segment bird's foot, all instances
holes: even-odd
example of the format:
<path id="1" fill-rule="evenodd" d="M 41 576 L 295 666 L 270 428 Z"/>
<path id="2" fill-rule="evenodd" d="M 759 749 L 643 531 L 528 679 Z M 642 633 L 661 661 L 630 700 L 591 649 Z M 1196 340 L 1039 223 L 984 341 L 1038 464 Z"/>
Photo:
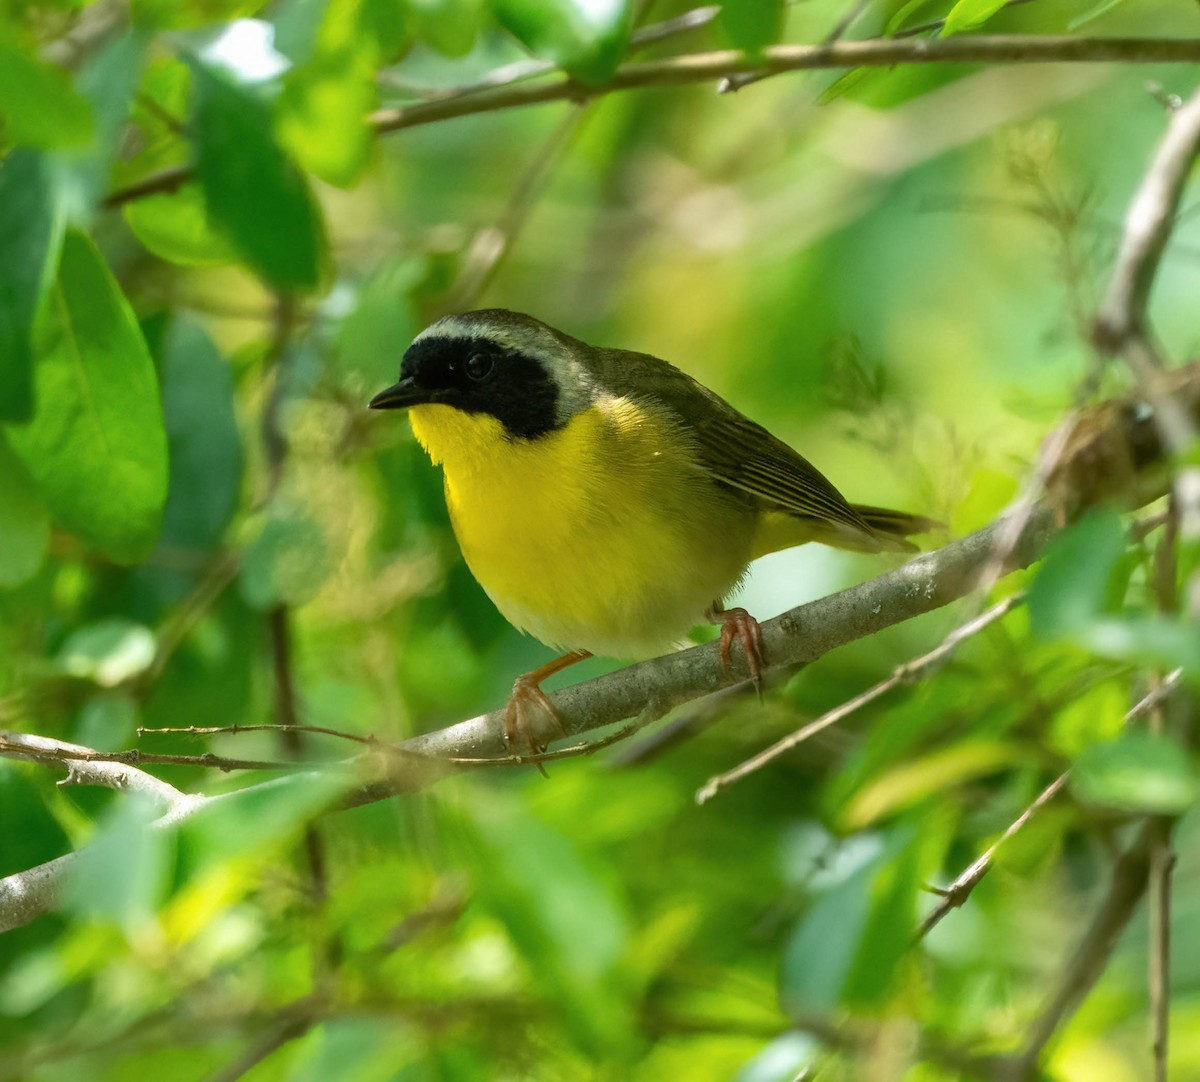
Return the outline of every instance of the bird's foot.
<path id="1" fill-rule="evenodd" d="M 546 751 L 550 740 L 566 734 L 562 719 L 535 677 L 537 672 L 522 674 L 514 682 L 511 695 L 506 706 L 504 722 L 504 742 L 512 748 L 519 736 L 534 754 L 540 754 Z M 547 736 L 550 728 L 556 730 L 553 735 Z"/>
<path id="2" fill-rule="evenodd" d="M 503 737 L 506 745 L 513 748 L 519 736 L 534 754 L 541 754 L 546 751 L 550 740 L 567 735 L 561 716 L 540 686 L 541 682 L 566 667 L 591 656 L 589 652 L 580 650 L 570 652 L 532 671 L 519 676 L 514 682 L 505 711 Z M 538 763 L 539 771 L 545 774 L 544 768 Z"/>
<path id="3" fill-rule="evenodd" d="M 735 640 L 741 645 L 750 679 L 761 697 L 763 685 L 763 671 L 765 667 L 765 654 L 761 629 L 758 621 L 743 608 L 737 607 L 726 609 L 715 603 L 707 615 L 710 621 L 721 625 L 719 652 L 722 666 L 726 674 L 731 674 L 731 651 Z"/>

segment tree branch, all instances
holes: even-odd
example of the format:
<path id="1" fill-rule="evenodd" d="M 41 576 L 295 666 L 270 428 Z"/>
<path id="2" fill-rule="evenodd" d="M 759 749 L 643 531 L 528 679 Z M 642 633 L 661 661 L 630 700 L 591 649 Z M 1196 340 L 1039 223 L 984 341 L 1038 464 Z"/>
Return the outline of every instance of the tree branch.
<path id="1" fill-rule="evenodd" d="M 166 782 L 127 763 L 94 757 L 100 754 L 89 748 L 43 736 L 0 730 L 0 756 L 66 768 L 67 776 L 59 783 L 97 786 L 128 792 L 136 792 L 150 797 L 167 809 L 174 808 L 195 799 Z"/>
<path id="2" fill-rule="evenodd" d="M 767 74 L 809 70 L 943 63 L 1194 63 L 1200 60 L 1200 39 L 1114 38 L 1024 35 L 960 35 L 947 38 L 882 38 L 817 45 L 778 45 L 754 54 L 725 50 L 622 65 L 608 83 L 592 87 L 561 75 L 542 82 L 527 83 L 528 72 L 518 73 L 510 83 L 497 85 L 486 77 L 479 85 L 463 88 L 452 96 L 376 111 L 370 120 L 377 133 L 382 134 L 465 116 L 565 100 L 579 102 L 621 90 L 709 82 L 746 73 Z M 159 172 L 108 194 L 103 205 L 110 208 L 152 195 L 174 192 L 193 177 L 191 167 L 181 166 Z"/>

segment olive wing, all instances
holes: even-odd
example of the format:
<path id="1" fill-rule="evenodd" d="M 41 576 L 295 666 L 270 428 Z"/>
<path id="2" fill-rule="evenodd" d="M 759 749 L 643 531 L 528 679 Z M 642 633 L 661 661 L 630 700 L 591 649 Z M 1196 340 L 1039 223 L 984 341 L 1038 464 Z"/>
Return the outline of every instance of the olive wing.
<path id="1" fill-rule="evenodd" d="M 749 496 L 760 510 L 784 512 L 795 516 L 839 524 L 874 538 L 876 532 L 849 504 L 831 482 L 804 457 L 687 374 L 667 362 L 650 355 L 616 350 L 597 350 L 598 376 L 610 392 L 648 400 L 675 413 L 695 438 L 698 465 L 715 480 Z"/>

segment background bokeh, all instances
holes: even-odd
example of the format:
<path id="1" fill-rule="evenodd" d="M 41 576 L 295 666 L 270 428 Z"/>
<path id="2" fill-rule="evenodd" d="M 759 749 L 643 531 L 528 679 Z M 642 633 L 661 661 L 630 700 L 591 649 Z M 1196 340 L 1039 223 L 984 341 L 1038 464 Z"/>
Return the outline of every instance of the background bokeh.
<path id="1" fill-rule="evenodd" d="M 0 724 L 97 747 L 273 759 L 285 754 L 274 733 L 137 735 L 136 730 L 276 721 L 282 625 L 302 722 L 393 740 L 474 715 L 502 703 L 514 677 L 551 656 L 500 618 L 460 561 L 438 479 L 400 416 L 365 411 L 417 331 L 447 310 L 496 305 L 528 312 L 587 341 L 653 352 L 680 365 L 811 458 L 852 500 L 902 507 L 946 522 L 934 545 L 994 520 L 1027 481 L 1039 447 L 1096 366 L 1086 333 L 1112 263 L 1126 207 L 1166 123 L 1163 98 L 1193 92 L 1194 65 L 938 65 L 784 74 L 719 95 L 710 84 L 638 90 L 447 120 L 373 138 L 360 117 L 467 85 L 534 53 L 562 60 L 552 12 L 594 9 L 644 26 L 685 13 L 687 5 L 344 0 L 136 0 L 130 5 L 0 3 L 0 55 L 65 65 L 95 124 L 85 139 L 37 128 L 36 82 L 0 86 L 9 179 L 24 153 L 40 156 L 60 219 L 91 239 L 135 313 L 159 380 L 170 475 L 161 529 L 130 559 L 55 514 L 42 544 L 14 524 L 46 521 L 20 419 L 3 428 L 0 535 Z M 46 767 L 0 760 L 0 875 L 92 843 L 60 911 L 0 937 L 0 1079 L 322 1079 L 950 1080 L 966 1076 L 962 1058 L 1017 1048 L 1101 895 L 1131 814 L 1066 794 L 1003 849 L 995 872 L 918 948 L 910 941 L 931 894 L 971 862 L 1076 755 L 1113 737 L 1146 683 L 1127 659 L 1103 659 L 1070 637 L 1034 636 L 1022 608 L 963 646 L 950 662 L 700 807 L 693 796 L 703 782 L 930 649 L 985 602 L 974 598 L 834 652 L 768 695 L 704 714 L 683 741 L 658 749 L 646 733 L 590 758 L 452 777 L 425 792 L 323 817 L 301 838 L 315 801 L 248 808 L 176 835 L 146 829 L 154 810 L 118 793 L 57 785 Z M 1092 996 L 1050 1047 L 1045 1077 L 1075 1082 L 1147 1078 L 1146 918 L 1136 917 Z M 1200 11 L 1184 0 L 1038 1 L 997 11 L 987 33 L 1196 36 Z M 1176 827 L 1172 1077 L 1200 1076 L 1200 873 L 1194 812 Z M 761 560 L 737 595 L 761 618 L 882 572 L 890 560 L 809 548 Z M 1165 351 L 1178 361 L 1195 356 L 1200 222 L 1182 215 L 1151 309 Z M 263 131 L 312 200 L 272 222 L 255 190 L 266 173 L 232 167 Z M 853 4 L 811 0 L 766 10 L 769 41 L 821 42 Z M 956 4 L 866 4 L 847 34 L 864 38 L 943 18 Z M 744 31 L 726 17 L 637 53 L 639 60 L 726 47 Z M 112 208 L 101 197 L 160 170 L 198 161 L 199 180 Z M 1149 542 L 1121 548 L 1118 605 L 1145 606 Z M 270 775 L 150 767 L 186 790 L 214 794 Z M 339 741 L 309 736 L 301 754 L 324 760 L 349 754 Z M 619 32 L 588 54 L 602 67 L 626 55 Z M 556 679 L 570 683 L 620 664 L 599 658 Z M 1029 584 L 1036 571 L 1000 583 L 997 598 Z M 310 873 L 313 844 L 326 865 L 319 887 Z M 39 384 L 38 418 L 58 407 Z M 1110 371 L 1092 394 L 1126 385 Z M 110 6 L 116 22 L 82 34 Z"/>

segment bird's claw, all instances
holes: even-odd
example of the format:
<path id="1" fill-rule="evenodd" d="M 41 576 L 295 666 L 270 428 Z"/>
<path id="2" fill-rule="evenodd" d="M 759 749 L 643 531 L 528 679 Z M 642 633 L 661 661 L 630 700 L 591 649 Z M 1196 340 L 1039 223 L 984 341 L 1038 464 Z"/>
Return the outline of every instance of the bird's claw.
<path id="1" fill-rule="evenodd" d="M 719 650 L 722 667 L 726 674 L 731 674 L 731 650 L 735 640 L 740 644 L 751 681 L 761 697 L 763 686 L 763 671 L 765 667 L 765 653 L 761 629 L 757 620 L 743 608 L 717 609 L 712 616 L 721 623 Z"/>
<path id="2" fill-rule="evenodd" d="M 511 748 L 520 736 L 535 755 L 547 751 L 549 741 L 544 738 L 548 720 L 556 731 L 556 737 L 567 735 L 560 716 L 548 697 L 531 674 L 524 674 L 515 680 L 505 711 L 503 737 L 505 744 Z"/>

